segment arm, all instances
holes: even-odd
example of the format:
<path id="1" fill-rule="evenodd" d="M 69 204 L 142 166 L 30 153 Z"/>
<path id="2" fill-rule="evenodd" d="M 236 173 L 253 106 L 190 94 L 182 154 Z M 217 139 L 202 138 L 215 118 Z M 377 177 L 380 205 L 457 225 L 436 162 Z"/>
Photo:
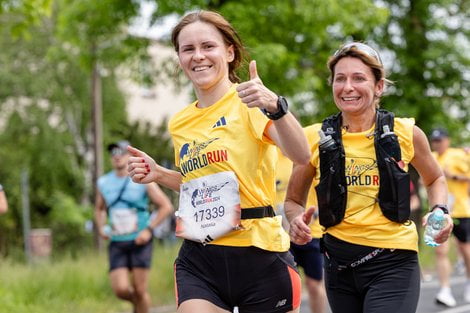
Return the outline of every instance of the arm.
<path id="1" fill-rule="evenodd" d="M 157 184 L 153 183 L 149 183 L 146 187 L 148 195 L 151 201 L 158 209 L 159 213 L 155 219 L 153 219 L 148 227 L 141 231 L 135 241 L 138 244 L 144 244 L 148 242 L 152 238 L 153 234 L 153 229 L 157 226 L 173 212 L 173 207 L 170 200 Z"/>
<path id="2" fill-rule="evenodd" d="M 315 174 L 315 168 L 310 163 L 306 165 L 294 164 L 293 170 L 289 181 L 284 208 L 287 220 L 290 224 L 290 228 L 289 232 L 292 242 L 299 244 L 307 244 L 312 238 L 310 232 L 310 228 L 308 225 L 315 210 L 315 207 L 305 211 L 305 207 L 310 187 Z"/>
<path id="3" fill-rule="evenodd" d="M 411 163 L 416 169 L 420 175 L 427 192 L 429 205 L 432 207 L 436 204 L 447 204 L 447 184 L 443 173 L 439 165 L 436 160 L 432 155 L 426 136 L 422 130 L 416 126 L 413 128 L 413 143 L 415 151 L 414 157 L 411 161 Z M 453 226 L 452 218 L 446 213 L 447 225 L 436 237 L 436 242 L 439 243 L 445 242 L 448 238 L 452 230 Z M 426 222 L 429 214 L 423 217 L 423 221 Z"/>
<path id="4" fill-rule="evenodd" d="M 98 232 L 98 233 L 101 237 L 105 239 L 109 239 L 109 236 L 104 233 L 103 231 L 103 227 L 106 223 L 107 216 L 107 212 L 105 202 L 103 197 L 99 190 L 96 191 L 95 204 L 94 214 L 95 220 L 95 224 L 97 228 Z"/>
<path id="5" fill-rule="evenodd" d="M 0 214 L 3 214 L 7 212 L 8 208 L 8 204 L 6 196 L 4 191 L 2 190 L 0 190 Z"/>
<path id="6" fill-rule="evenodd" d="M 174 212 L 173 206 L 170 200 L 164 192 L 160 188 L 157 184 L 147 184 L 147 191 L 152 202 L 158 209 L 158 215 L 152 222 L 149 226 L 152 228 L 154 228 L 160 224 L 170 215 Z"/>
<path id="7" fill-rule="evenodd" d="M 299 123 L 289 111 L 287 114 L 278 120 L 273 121 L 273 123 L 268 129 L 268 135 L 276 144 L 281 150 L 284 155 L 285 155 L 295 163 L 304 164 L 308 164 L 310 157 L 310 153 L 308 143 L 303 131 Z"/>
<path id="8" fill-rule="evenodd" d="M 149 156 L 144 152 L 130 146 L 127 148 L 131 155 L 128 162 L 128 171 L 131 178 L 135 183 L 146 184 L 153 182 L 157 183 L 173 190 L 179 192 L 182 181 L 182 176 L 179 172 L 165 168 L 159 165 Z"/>

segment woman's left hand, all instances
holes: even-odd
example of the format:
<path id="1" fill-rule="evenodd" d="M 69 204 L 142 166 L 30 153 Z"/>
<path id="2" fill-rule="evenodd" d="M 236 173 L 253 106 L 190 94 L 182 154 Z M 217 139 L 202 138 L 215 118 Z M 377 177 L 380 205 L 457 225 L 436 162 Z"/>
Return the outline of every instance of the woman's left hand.
<path id="1" fill-rule="evenodd" d="M 435 243 L 441 244 L 447 241 L 449 238 L 452 232 L 453 226 L 453 221 L 450 215 L 448 214 L 443 215 L 446 219 L 447 223 L 445 227 L 438 233 L 434 239 Z M 427 220 L 429 216 L 432 213 L 428 213 L 423 217 L 422 222 L 423 227 L 427 224 Z"/>
<path id="2" fill-rule="evenodd" d="M 256 61 L 252 60 L 249 66 L 250 80 L 239 84 L 236 89 L 241 100 L 244 103 L 249 107 L 258 107 L 261 109 L 265 109 L 269 112 L 277 112 L 278 108 L 277 105 L 278 95 L 273 92 L 266 87 L 261 80 L 257 72 Z"/>

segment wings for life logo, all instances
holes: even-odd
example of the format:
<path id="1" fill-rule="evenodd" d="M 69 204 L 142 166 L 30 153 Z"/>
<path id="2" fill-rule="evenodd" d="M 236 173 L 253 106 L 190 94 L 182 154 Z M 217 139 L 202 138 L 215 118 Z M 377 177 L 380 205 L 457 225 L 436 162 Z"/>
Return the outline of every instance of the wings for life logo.
<path id="1" fill-rule="evenodd" d="M 379 176 L 377 172 L 377 164 L 376 160 L 369 158 L 357 158 L 353 159 L 350 159 L 346 167 L 345 173 L 347 186 L 372 186 L 370 185 L 379 186 Z M 370 172 L 375 171 L 375 174 Z"/>
<path id="2" fill-rule="evenodd" d="M 215 185 L 209 186 L 205 183 L 204 183 L 202 188 L 199 188 L 195 189 L 191 197 L 191 203 L 194 208 L 198 205 L 199 205 L 212 202 L 216 202 L 220 200 L 220 196 L 213 196 L 213 193 L 218 191 L 222 189 L 224 186 L 228 184 L 228 182 L 224 182 L 224 183 L 217 184 Z"/>
<path id="3" fill-rule="evenodd" d="M 220 138 L 212 138 L 208 140 L 203 142 L 199 142 L 195 140 L 190 143 L 186 143 L 182 145 L 179 155 L 180 161 L 180 170 L 183 176 L 186 176 L 186 174 L 195 170 L 206 167 L 210 164 L 219 162 L 223 162 L 228 160 L 228 151 L 224 149 L 220 149 L 209 151 L 207 152 L 209 145 Z"/>

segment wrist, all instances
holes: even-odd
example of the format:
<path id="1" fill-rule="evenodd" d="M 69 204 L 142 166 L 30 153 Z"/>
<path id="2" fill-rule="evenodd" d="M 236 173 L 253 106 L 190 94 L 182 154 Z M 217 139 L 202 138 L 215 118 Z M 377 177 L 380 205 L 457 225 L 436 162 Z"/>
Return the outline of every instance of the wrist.
<path id="1" fill-rule="evenodd" d="M 437 208 L 441 209 L 445 214 L 449 214 L 449 212 L 448 208 L 446 204 L 435 204 L 430 210 L 430 212 L 432 212 Z"/>
<path id="2" fill-rule="evenodd" d="M 154 234 L 153 233 L 153 229 L 154 230 L 152 226 L 150 226 L 150 225 L 145 228 L 150 231 L 150 233 Z"/>
<path id="3" fill-rule="evenodd" d="M 276 104 L 277 108 L 276 111 L 272 112 L 264 108 L 263 107 L 262 111 L 269 119 L 273 120 L 277 120 L 281 118 L 288 113 L 288 105 L 287 101 L 284 97 L 280 96 L 277 99 Z"/>

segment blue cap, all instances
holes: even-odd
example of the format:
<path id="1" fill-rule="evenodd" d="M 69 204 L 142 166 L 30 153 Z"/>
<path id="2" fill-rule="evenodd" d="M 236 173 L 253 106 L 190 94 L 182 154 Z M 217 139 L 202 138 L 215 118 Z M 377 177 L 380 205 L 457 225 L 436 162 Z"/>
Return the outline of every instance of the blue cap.
<path id="1" fill-rule="evenodd" d="M 446 129 L 442 128 L 436 128 L 431 131 L 430 139 L 433 140 L 440 140 L 444 138 L 448 138 L 449 136 L 448 132 Z"/>

